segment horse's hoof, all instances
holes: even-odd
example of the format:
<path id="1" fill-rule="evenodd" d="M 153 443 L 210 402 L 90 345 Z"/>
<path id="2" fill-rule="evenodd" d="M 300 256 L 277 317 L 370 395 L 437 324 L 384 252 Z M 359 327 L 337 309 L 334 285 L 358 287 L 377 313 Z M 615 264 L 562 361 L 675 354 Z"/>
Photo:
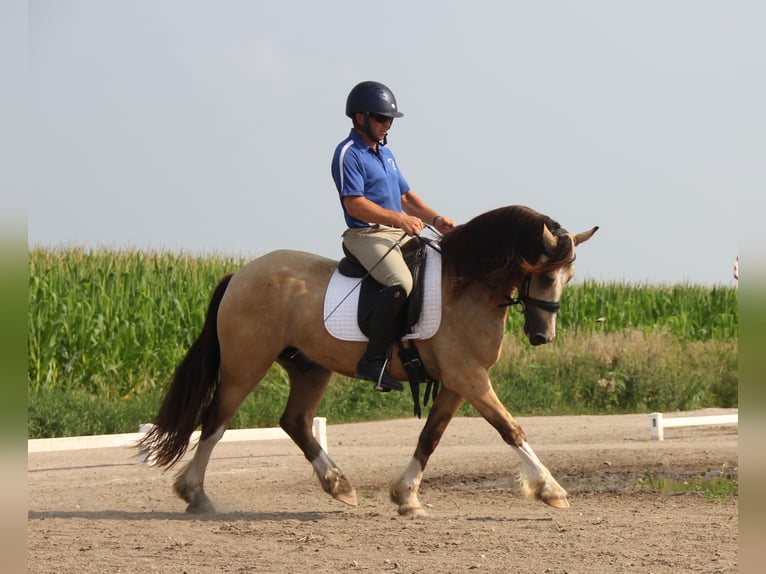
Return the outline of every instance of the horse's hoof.
<path id="1" fill-rule="evenodd" d="M 567 498 L 568 492 L 562 487 L 549 475 L 548 482 L 542 482 L 532 485 L 527 481 L 522 479 L 522 493 L 524 497 L 530 500 L 539 500 L 553 507 L 562 509 L 571 507 Z"/>
<path id="2" fill-rule="evenodd" d="M 349 490 L 346 490 L 335 492 L 332 494 L 335 499 L 351 506 L 357 506 L 357 496 L 354 488 L 349 486 Z"/>
<path id="3" fill-rule="evenodd" d="M 186 513 L 191 514 L 213 514 L 216 512 L 214 506 L 211 504 L 207 504 L 205 505 L 188 505 L 186 509 Z"/>
<path id="4" fill-rule="evenodd" d="M 192 503 L 187 506 L 186 512 L 190 514 L 208 514 L 216 512 L 214 506 L 210 500 L 206 496 L 203 500 L 198 500 Z"/>
<path id="5" fill-rule="evenodd" d="M 428 516 L 427 512 L 420 506 L 399 506 L 398 511 L 399 515 L 409 517 L 413 517 Z"/>
<path id="6" fill-rule="evenodd" d="M 553 497 L 542 500 L 547 504 L 553 507 L 563 509 L 570 507 L 570 503 L 566 497 Z"/>
<path id="7" fill-rule="evenodd" d="M 331 495 L 335 499 L 352 506 L 357 506 L 357 496 L 354 488 L 350 483 L 342 472 L 337 468 L 332 468 L 322 478 L 320 475 L 320 482 L 324 491 Z"/>

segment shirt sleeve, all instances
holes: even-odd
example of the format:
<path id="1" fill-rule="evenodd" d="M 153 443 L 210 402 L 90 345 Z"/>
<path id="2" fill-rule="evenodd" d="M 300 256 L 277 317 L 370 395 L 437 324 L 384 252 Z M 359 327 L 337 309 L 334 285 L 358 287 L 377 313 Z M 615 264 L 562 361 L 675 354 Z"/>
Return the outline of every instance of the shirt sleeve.
<path id="1" fill-rule="evenodd" d="M 340 154 L 338 159 L 339 165 L 339 179 L 336 183 L 339 192 L 341 196 L 364 196 L 364 175 L 362 167 L 358 157 L 349 148 Z"/>
<path id="2" fill-rule="evenodd" d="M 402 196 L 410 190 L 409 184 L 408 183 L 402 174 L 401 171 L 398 171 L 398 182 L 400 193 Z"/>

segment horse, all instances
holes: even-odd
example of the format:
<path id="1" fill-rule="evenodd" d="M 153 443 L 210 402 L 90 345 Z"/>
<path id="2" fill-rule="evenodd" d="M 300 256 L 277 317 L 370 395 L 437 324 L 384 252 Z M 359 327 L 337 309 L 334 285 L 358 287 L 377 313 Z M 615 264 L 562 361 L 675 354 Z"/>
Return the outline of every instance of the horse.
<path id="1" fill-rule="evenodd" d="M 341 503 L 357 506 L 356 489 L 312 435 L 312 420 L 333 373 L 353 377 L 356 363 L 365 349 L 365 343 L 335 339 L 325 328 L 323 302 L 328 283 L 339 262 L 303 251 L 277 250 L 251 260 L 235 273 L 224 276 L 213 292 L 200 334 L 176 368 L 163 397 L 152 428 L 137 445 L 149 453 L 152 465 L 171 469 L 186 453 L 192 433 L 202 427 L 192 458 L 175 477 L 173 488 L 192 514 L 216 511 L 203 486 L 211 453 L 245 398 L 253 391 L 275 361 L 287 371 L 290 390 L 279 425 L 296 444 L 313 467 L 323 490 Z M 426 515 L 417 495 L 423 473 L 446 428 L 466 400 L 519 456 L 522 495 L 558 508 L 569 508 L 568 494 L 534 453 L 523 430 L 496 395 L 487 372 L 500 356 L 509 305 L 518 304 L 523 308 L 525 336 L 533 347 L 553 342 L 561 293 L 574 274 L 575 247 L 589 239 L 599 227 L 573 235 L 549 217 L 527 207 L 511 205 L 486 212 L 458 226 L 437 241 L 441 259 L 441 322 L 432 337 L 416 341 L 428 377 L 440 383 L 411 459 L 389 485 L 389 495 L 401 516 Z M 406 371 L 399 358 L 391 357 L 391 374 L 400 381 L 408 380 Z"/>

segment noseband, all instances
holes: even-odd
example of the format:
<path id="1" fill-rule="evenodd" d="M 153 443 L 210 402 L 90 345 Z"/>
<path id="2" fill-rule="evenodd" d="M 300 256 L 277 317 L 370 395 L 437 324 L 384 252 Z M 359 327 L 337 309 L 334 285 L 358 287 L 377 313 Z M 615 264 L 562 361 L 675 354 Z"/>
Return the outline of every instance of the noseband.
<path id="1" fill-rule="evenodd" d="M 558 312 L 560 308 L 560 302 L 547 301 L 534 298 L 529 296 L 529 291 L 531 280 L 531 275 L 527 274 L 523 280 L 519 292 L 519 296 L 515 299 L 506 294 L 505 297 L 506 302 L 498 305 L 498 307 L 505 307 L 520 304 L 526 309 L 527 306 L 531 305 L 552 313 Z"/>

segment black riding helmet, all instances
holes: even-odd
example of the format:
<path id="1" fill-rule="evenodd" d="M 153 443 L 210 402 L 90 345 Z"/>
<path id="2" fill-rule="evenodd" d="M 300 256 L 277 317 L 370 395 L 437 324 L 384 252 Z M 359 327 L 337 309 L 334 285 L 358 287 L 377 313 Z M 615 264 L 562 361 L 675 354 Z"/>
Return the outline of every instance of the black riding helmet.
<path id="1" fill-rule="evenodd" d="M 356 85 L 348 95 L 346 105 L 346 115 L 356 122 L 354 118 L 356 113 L 363 113 L 364 117 L 363 123 L 360 127 L 374 140 L 374 136 L 370 128 L 369 117 L 371 113 L 393 118 L 398 118 L 404 116 L 398 109 L 394 94 L 388 87 L 381 83 L 373 81 L 365 81 Z M 384 138 L 380 143 L 385 146 L 388 138 Z"/>
<path id="2" fill-rule="evenodd" d="M 365 81 L 358 84 L 352 89 L 347 98 L 346 107 L 346 116 L 353 118 L 355 113 L 360 112 L 367 114 L 371 113 L 375 113 L 387 116 L 393 118 L 403 117 L 403 113 L 399 112 L 394 94 L 388 87 L 381 83 L 373 81 Z"/>

